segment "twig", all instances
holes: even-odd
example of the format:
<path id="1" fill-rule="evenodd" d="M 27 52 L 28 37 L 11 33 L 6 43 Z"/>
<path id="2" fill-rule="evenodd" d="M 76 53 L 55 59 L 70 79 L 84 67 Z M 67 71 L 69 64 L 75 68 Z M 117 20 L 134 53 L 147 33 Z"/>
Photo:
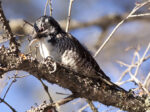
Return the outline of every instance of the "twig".
<path id="1" fill-rule="evenodd" d="M 129 76 L 130 74 L 131 79 L 133 79 L 133 80 L 137 85 L 138 83 L 139 88 L 143 89 L 149 96 L 149 92 L 143 85 L 131 72 L 130 70 L 129 72 Z"/>
<path id="2" fill-rule="evenodd" d="M 146 92 L 146 94 L 149 94 L 149 92 L 146 88 L 145 86 L 147 82 L 147 81 L 149 78 L 149 76 L 146 77 L 148 78 L 146 78 L 144 83 L 142 84 L 143 83 L 139 81 L 137 77 L 136 79 L 136 77 L 138 73 L 138 71 L 143 61 L 144 63 L 144 60 L 147 60 L 149 57 L 150 56 L 146 57 L 147 59 L 145 59 L 145 58 L 146 55 L 150 48 L 150 44 L 149 42 L 148 46 L 145 51 L 142 57 L 140 58 L 139 52 L 138 54 L 139 49 L 136 50 L 133 57 L 131 64 L 132 65 L 128 65 L 122 62 L 119 62 L 120 64 L 126 66 L 127 68 L 117 83 L 118 84 L 123 84 L 127 82 L 134 81 L 137 85 L 138 83 L 139 88 L 140 88 Z M 122 81 L 121 83 L 122 78 L 124 77 L 126 73 L 130 73 L 129 74 L 131 78 L 132 79 L 130 79 L 126 81 Z M 132 68 L 135 67 L 136 68 L 134 74 L 132 74 Z M 137 57 L 137 62 L 134 62 L 136 57 Z"/>
<path id="3" fill-rule="evenodd" d="M 23 78 L 31 75 L 23 75 L 21 76 L 14 76 L 10 78 Z"/>
<path id="4" fill-rule="evenodd" d="M 71 95 L 69 94 L 57 92 L 56 93 L 56 94 L 63 95 Z"/>
<path id="5" fill-rule="evenodd" d="M 134 74 L 134 76 L 138 76 L 137 75 L 139 68 L 145 57 L 150 48 L 150 43 L 149 43 L 147 48 L 144 53 L 142 57 L 139 61 L 137 65 L 136 70 Z"/>
<path id="6" fill-rule="evenodd" d="M 47 112 L 51 111 L 49 112 L 53 111 L 51 110 L 58 106 L 68 103 L 68 102 L 73 100 L 77 97 L 73 95 L 71 95 L 69 96 L 68 97 L 56 102 L 57 103 L 50 104 L 46 104 L 46 102 L 42 102 L 44 103 L 42 104 L 37 107 L 30 108 L 32 109 L 27 111 L 28 112 Z"/>
<path id="7" fill-rule="evenodd" d="M 6 91 L 4 95 L 3 100 L 4 100 L 7 94 L 14 82 L 16 82 L 16 79 L 13 79 Z"/>
<path id="8" fill-rule="evenodd" d="M 143 84 L 143 85 L 145 88 L 150 78 L 150 72 L 149 72 Z"/>
<path id="9" fill-rule="evenodd" d="M 111 24 L 113 24 L 113 21 L 112 23 L 108 25 L 105 25 L 101 27 L 101 25 L 97 25 L 101 28 L 102 28 L 102 31 L 98 38 L 98 40 L 95 44 L 95 47 L 96 49 L 99 48 L 99 44 L 100 46 L 103 42 L 108 32 L 108 28 L 112 25 Z"/>
<path id="10" fill-rule="evenodd" d="M 130 65 L 118 60 L 117 59 L 117 63 L 121 65 L 122 66 L 129 67 Z"/>
<path id="11" fill-rule="evenodd" d="M 121 76 L 117 82 L 120 82 L 123 78 L 132 68 L 137 66 L 138 62 L 135 62 L 134 64 L 135 56 L 137 55 L 134 55 L 132 61 L 130 62 L 132 62 L 130 66 L 123 72 Z M 146 57 L 143 59 L 143 62 L 148 61 L 146 60 L 150 59 L 150 55 Z M 120 61 L 119 64 L 120 64 L 124 65 L 121 63 L 125 63 Z"/>
<path id="12" fill-rule="evenodd" d="M 4 100 L 7 94 L 11 87 L 16 81 L 16 77 L 18 73 L 17 69 L 16 72 L 12 81 L 6 91 L 4 95 L 3 100 Z"/>
<path id="13" fill-rule="evenodd" d="M 90 106 L 87 104 L 86 105 L 79 109 L 78 112 L 82 112 L 84 110 L 88 107 Z"/>
<path id="14" fill-rule="evenodd" d="M 0 20 L 2 23 L 2 27 L 7 35 L 8 37 L 6 38 L 10 38 L 10 47 L 12 51 L 14 51 L 18 52 L 19 51 L 18 46 L 19 45 L 16 41 L 10 27 L 8 22 L 5 16 L 1 5 L 1 0 L 0 3 Z"/>
<path id="15" fill-rule="evenodd" d="M 134 53 L 131 63 L 131 65 L 134 65 L 136 57 L 136 53 Z"/>
<path id="16" fill-rule="evenodd" d="M 121 81 L 126 74 L 134 67 L 136 67 L 136 65 L 130 65 L 122 74 L 119 79 L 118 82 L 122 82 Z"/>
<path id="17" fill-rule="evenodd" d="M 69 8 L 68 12 L 67 23 L 66 28 L 66 32 L 68 32 L 70 23 L 71 17 L 71 13 L 72 5 L 74 0 L 70 0 Z"/>
<path id="18" fill-rule="evenodd" d="M 52 0 L 47 0 L 44 10 L 44 15 L 46 15 L 47 7 L 49 3 L 50 12 L 50 16 L 52 16 L 52 9 L 53 11 L 52 6 Z"/>
<path id="19" fill-rule="evenodd" d="M 52 103 L 54 102 L 48 90 L 48 86 L 46 86 L 42 80 L 43 79 L 39 79 L 41 83 L 44 88 L 44 89 L 46 92 L 49 98 L 51 104 Z"/>
<path id="20" fill-rule="evenodd" d="M 13 112 L 17 112 L 15 109 L 4 100 L 0 98 L 0 102 L 2 102 L 8 106 Z"/>
<path id="21" fill-rule="evenodd" d="M 47 8 L 49 1 L 50 0 L 47 0 L 44 10 L 44 15 L 46 15 Z"/>
<path id="22" fill-rule="evenodd" d="M 23 23 L 24 21 L 23 28 L 26 24 L 32 27 L 34 27 L 32 26 L 34 25 L 29 22 L 25 20 L 23 20 Z"/>
<path id="23" fill-rule="evenodd" d="M 141 5 L 136 5 L 126 18 L 122 20 L 122 21 L 117 24 L 117 25 L 113 30 L 105 41 L 99 48 L 96 52 L 94 56 L 95 58 L 97 56 L 102 49 L 107 43 L 111 38 L 112 36 L 120 26 L 121 25 L 128 19 L 139 9 L 145 5 L 150 2 L 149 0 L 145 2 L 140 4 Z"/>
<path id="24" fill-rule="evenodd" d="M 134 81 L 132 80 L 134 79 L 130 79 L 125 81 L 120 82 L 116 82 L 115 84 L 120 85 L 122 85 L 126 83 Z"/>
<path id="25" fill-rule="evenodd" d="M 52 4 L 52 0 L 49 0 L 50 13 L 50 16 L 52 16 L 52 10 L 53 12 Z"/>
<path id="26" fill-rule="evenodd" d="M 50 103 L 53 104 L 54 102 L 48 90 L 48 86 L 45 85 L 41 78 L 39 78 L 39 79 L 41 83 L 44 88 L 44 89 L 46 92 L 49 98 Z M 55 106 L 54 111 L 57 112 L 56 108 Z"/>
<path id="27" fill-rule="evenodd" d="M 145 13 L 143 14 L 131 15 L 130 18 L 137 17 L 150 16 L 150 13 Z"/>
<path id="28" fill-rule="evenodd" d="M 77 98 L 76 94 L 73 94 L 69 96 L 53 104 L 54 105 L 57 107 L 58 106 L 62 105 L 71 101 L 75 99 L 76 98 Z"/>
<path id="29" fill-rule="evenodd" d="M 98 109 L 93 105 L 95 104 L 91 103 L 93 102 L 87 99 L 86 100 L 90 107 L 93 112 L 98 112 Z"/>
<path id="30" fill-rule="evenodd" d="M 0 20 L 2 23 L 2 27 L 6 33 L 9 38 L 13 38 L 13 34 L 7 20 L 5 16 L 2 8 L 1 1 L 0 2 Z"/>
<path id="31" fill-rule="evenodd" d="M 150 59 L 150 55 L 148 56 L 144 59 L 143 58 L 143 62 L 149 59 Z"/>
<path id="32" fill-rule="evenodd" d="M 75 104 L 74 105 L 82 101 L 80 97 L 79 99 L 78 99 L 71 104 Z"/>

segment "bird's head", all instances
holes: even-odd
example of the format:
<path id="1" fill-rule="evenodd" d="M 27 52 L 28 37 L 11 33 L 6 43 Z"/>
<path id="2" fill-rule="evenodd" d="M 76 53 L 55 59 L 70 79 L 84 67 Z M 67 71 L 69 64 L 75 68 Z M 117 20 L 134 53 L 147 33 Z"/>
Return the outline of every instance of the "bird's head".
<path id="1" fill-rule="evenodd" d="M 53 17 L 49 16 L 41 16 L 43 17 L 38 18 L 34 24 L 34 28 L 33 35 L 32 34 L 33 39 L 30 43 L 29 46 L 30 46 L 35 42 L 39 41 L 41 38 L 45 38 L 52 35 L 53 37 L 62 31 L 60 25 L 58 23 Z"/>
<path id="2" fill-rule="evenodd" d="M 43 16 L 38 19 L 36 21 L 34 25 L 34 31 L 33 38 L 38 38 L 39 39 L 43 37 L 45 37 L 49 35 L 55 35 L 61 31 L 61 30 L 60 26 L 54 18 L 50 16 Z"/>

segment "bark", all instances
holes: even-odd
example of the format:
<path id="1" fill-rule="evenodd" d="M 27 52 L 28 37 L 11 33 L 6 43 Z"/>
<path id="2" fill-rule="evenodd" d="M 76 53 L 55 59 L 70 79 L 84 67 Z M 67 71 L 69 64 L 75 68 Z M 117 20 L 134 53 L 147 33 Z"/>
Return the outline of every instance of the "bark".
<path id="1" fill-rule="evenodd" d="M 123 90 L 121 90 L 115 87 L 111 87 L 102 81 L 101 80 L 97 80 L 83 76 L 84 75 L 73 72 L 70 68 L 66 68 L 59 64 L 55 62 L 49 58 L 46 59 L 42 62 L 34 58 L 29 55 L 25 55 L 21 53 L 16 54 L 16 52 L 14 52 L 2 46 L 0 49 L 0 65 L 1 63 L 0 72 L 1 75 L 9 71 L 16 70 L 22 70 L 28 72 L 32 75 L 38 78 L 42 78 L 50 83 L 57 84 L 64 88 L 66 88 L 70 90 L 79 97 L 81 98 L 85 98 L 94 101 L 98 101 L 108 106 L 114 106 L 126 111 L 133 112 L 144 112 L 149 109 L 149 105 L 146 103 L 146 99 L 139 97 L 134 97 L 134 96 L 131 92 L 127 92 Z M 56 64 L 56 69 L 55 67 Z"/>

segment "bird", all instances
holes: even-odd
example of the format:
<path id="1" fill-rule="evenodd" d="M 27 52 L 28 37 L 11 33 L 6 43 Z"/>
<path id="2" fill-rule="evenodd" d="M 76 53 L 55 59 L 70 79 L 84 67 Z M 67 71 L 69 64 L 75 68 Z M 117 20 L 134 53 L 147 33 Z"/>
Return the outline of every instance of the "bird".
<path id="1" fill-rule="evenodd" d="M 46 58 L 50 56 L 52 59 L 58 63 L 62 64 L 65 67 L 71 68 L 74 72 L 81 74 L 82 76 L 92 78 L 96 80 L 99 80 L 103 81 L 109 85 L 114 85 L 110 80 L 110 79 L 101 69 L 96 61 L 87 49 L 73 36 L 69 33 L 64 31 L 56 20 L 51 16 L 45 16 L 42 16 L 35 21 L 34 26 L 34 32 L 32 36 L 33 38 L 33 40 L 38 40 L 39 45 L 39 49 L 40 53 L 43 58 Z"/>

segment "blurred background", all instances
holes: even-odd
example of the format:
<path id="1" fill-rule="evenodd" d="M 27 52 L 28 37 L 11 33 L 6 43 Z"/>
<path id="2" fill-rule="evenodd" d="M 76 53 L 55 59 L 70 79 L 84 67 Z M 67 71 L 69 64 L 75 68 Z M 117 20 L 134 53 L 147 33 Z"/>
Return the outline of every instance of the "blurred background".
<path id="1" fill-rule="evenodd" d="M 150 18 L 148 19 L 139 19 L 125 22 L 115 33 L 111 39 L 102 50 L 99 55 L 95 58 L 102 69 L 111 79 L 114 82 L 118 82 L 119 78 L 125 69 L 125 67 L 121 67 L 117 62 L 117 60 L 122 61 L 130 65 L 135 51 L 140 46 L 139 54 L 142 56 L 147 46 L 150 41 Z M 20 48 L 23 52 L 27 53 L 29 48 L 28 47 L 28 38 L 32 38 L 29 36 L 32 32 L 32 28 L 28 28 L 24 29 L 18 25 L 23 24 L 23 20 L 25 20 L 32 24 L 33 24 L 35 20 L 44 14 L 44 8 L 47 0 L 2 0 L 2 4 L 5 15 L 10 20 L 10 24 L 14 33 L 17 35 L 22 35 L 17 37 L 21 44 Z M 131 11 L 134 7 L 135 3 L 142 2 L 139 0 L 74 0 L 72 11 L 72 21 L 82 23 L 87 23 L 92 21 L 101 20 L 105 17 L 118 15 L 123 17 Z M 32 105 L 35 106 L 40 104 L 44 101 L 48 99 L 47 95 L 44 90 L 40 81 L 31 75 L 23 78 L 18 78 L 16 82 L 12 85 L 5 99 L 8 103 L 14 107 L 18 112 L 23 112 L 30 109 Z M 103 27 L 97 24 L 86 26 L 88 27 L 78 28 L 80 27 L 70 29 L 70 33 L 78 39 L 93 55 L 104 41 L 113 29 L 123 18 L 122 18 L 116 22 L 112 21 L 107 27 Z M 60 22 L 63 28 L 67 17 L 69 2 L 69 0 L 52 0 L 53 13 L 53 17 Z M 91 110 L 88 106 L 83 110 L 87 103 L 84 99 L 77 99 L 60 107 L 59 110 L 61 112 L 76 112 L 80 111 L 85 112 L 91 112 Z M 44 81 L 48 86 L 53 99 L 56 101 L 61 99 L 67 96 L 58 94 L 56 92 L 68 94 L 72 93 L 68 90 L 60 87 L 54 84 L 50 84 Z M 16 73 L 16 71 L 13 71 L 6 74 L 0 81 L 0 98 L 4 95 L 8 87 L 12 80 L 8 78 Z M 150 60 L 146 60 L 142 65 L 138 73 L 138 79 L 142 82 L 150 71 Z M 112 107 L 108 107 L 101 104 L 97 102 L 94 102 L 95 106 L 99 108 L 99 112 L 115 112 L 119 110 Z M 132 81 L 121 86 L 127 90 L 138 87 Z M 11 112 L 11 110 L 4 104 L 0 102 L 0 112 Z M 137 11 L 137 13 L 141 13 L 148 12 L 149 5 Z M 28 73 L 21 71 L 17 73 L 21 76 L 29 74 Z M 126 75 L 123 80 L 127 80 L 130 75 Z M 7 41 L 0 45 L 4 44 L 5 46 L 9 45 Z M 49 8 L 46 13 L 49 14 Z M 35 50 L 35 46 L 31 49 Z M 107 21 L 108 23 L 111 21 Z"/>

